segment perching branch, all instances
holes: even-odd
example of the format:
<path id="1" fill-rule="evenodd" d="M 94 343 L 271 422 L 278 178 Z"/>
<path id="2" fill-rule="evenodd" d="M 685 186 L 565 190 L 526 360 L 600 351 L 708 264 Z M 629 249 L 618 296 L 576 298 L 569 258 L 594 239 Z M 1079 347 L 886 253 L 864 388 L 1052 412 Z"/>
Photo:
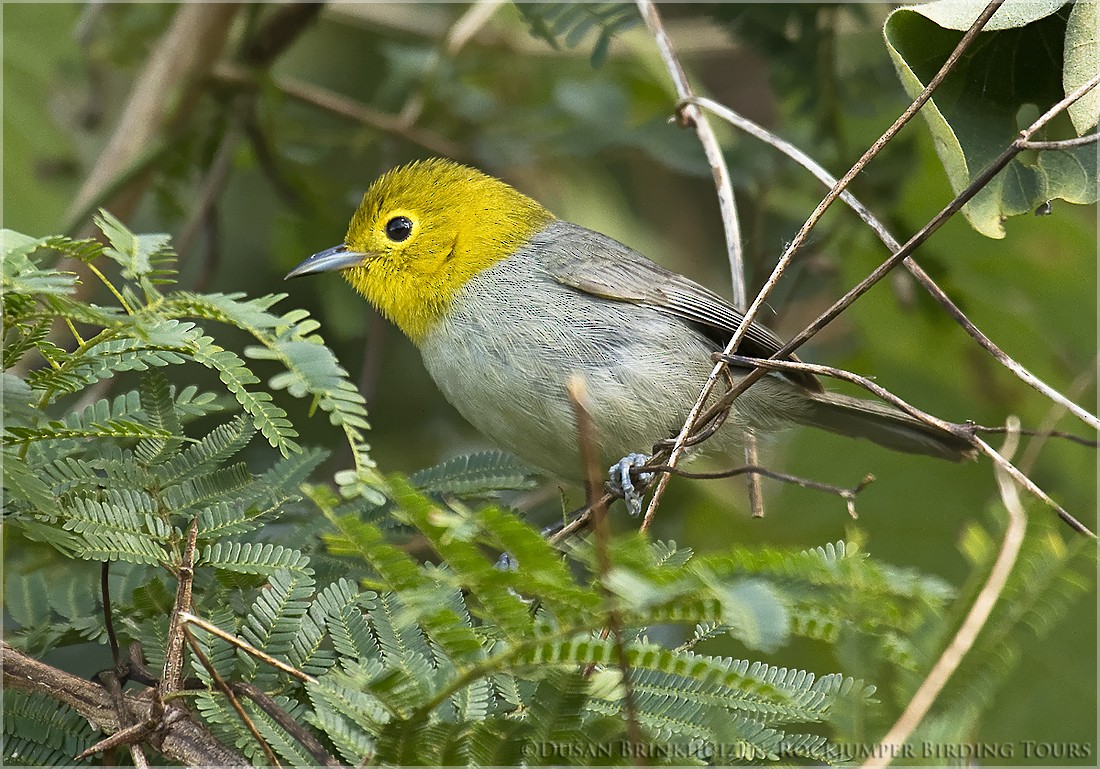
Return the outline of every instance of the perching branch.
<path id="1" fill-rule="evenodd" d="M 1062 520 L 1079 533 L 1095 538 L 1095 534 L 1044 492 L 1030 479 L 1001 454 L 977 437 L 977 426 L 972 424 L 962 424 L 947 422 L 920 410 L 870 380 L 840 369 L 801 362 L 770 359 L 766 360 L 734 355 L 721 356 L 729 362 L 758 367 L 747 376 L 770 370 L 797 370 L 841 379 L 862 387 L 921 421 L 951 433 L 968 442 L 992 460 L 998 471 L 1006 474 L 1050 506 Z"/>
<path id="2" fill-rule="evenodd" d="M 96 683 L 70 674 L 35 660 L 4 642 L 2 646 L 3 658 L 3 684 L 16 689 L 44 694 L 71 707 L 109 735 L 121 731 L 125 726 L 108 690 Z M 249 764 L 247 759 L 235 750 L 222 744 L 202 725 L 181 708 L 172 708 L 172 717 L 162 721 L 160 727 L 149 736 L 149 743 L 168 759 L 188 765 L 211 766 L 240 766 Z M 123 693 L 125 705 L 140 724 L 153 716 L 153 704 L 149 699 L 128 693 Z"/>
<path id="3" fill-rule="evenodd" d="M 1052 107 L 1020 134 L 1019 138 L 1010 145 L 961 192 L 929 222 L 911 237 L 909 241 L 855 286 L 772 356 L 773 361 L 787 356 L 822 329 L 907 257 L 971 199 L 1018 154 L 1023 151 L 1023 145 L 1055 116 L 1100 83 L 1099 73 Z M 989 456 L 1006 471 L 1056 510 L 1064 520 L 1074 519 L 999 454 L 975 437 L 972 444 Z M 705 423 L 708 417 L 717 411 L 728 407 L 746 390 L 767 372 L 759 367 L 741 379 L 734 388 L 719 399 L 700 419 Z M 1091 531 L 1083 527 L 1079 531 L 1092 535 Z M 732 340 L 725 353 L 734 346 Z"/>
<path id="4" fill-rule="evenodd" d="M 901 263 L 927 291 L 974 340 L 1017 377 L 1050 399 L 1062 405 L 1087 424 L 1100 431 L 1100 420 L 1060 392 L 1041 380 L 1005 352 L 978 328 L 941 288 L 910 256 Z M 687 101 L 711 112 L 787 155 L 809 171 L 826 186 L 833 187 L 838 182 L 819 163 L 795 146 L 724 105 L 702 97 L 694 97 Z M 902 246 L 880 220 L 846 189 L 840 197 L 876 234 L 892 253 Z M 1036 149 L 1039 143 L 1027 141 L 1023 146 L 1027 149 Z M 1095 142 L 1097 135 L 1093 134 L 1090 140 Z"/>
<path id="5" fill-rule="evenodd" d="M 930 98 L 1004 0 L 992 0 L 978 17 L 940 69 L 922 92 L 893 124 L 861 157 L 821 202 L 785 250 L 768 280 L 746 311 L 741 323 L 724 350 L 726 354 L 735 352 L 769 295 L 812 228 L 828 208 L 840 195 L 850 182 L 914 115 Z M 710 397 L 720 374 L 726 364 L 720 361 L 713 369 L 676 438 L 668 457 L 668 465 L 676 466 L 683 454 L 687 440 L 701 419 L 704 424 L 708 421 L 702 414 L 704 406 Z M 670 476 L 666 475 L 659 479 L 645 516 L 650 521 L 655 514 Z M 728 408 L 735 398 L 765 372 L 757 369 L 719 403 L 726 403 L 722 408 Z"/>
<path id="6" fill-rule="evenodd" d="M 676 112 L 681 125 L 694 127 L 711 169 L 715 184 L 726 241 L 731 276 L 733 305 L 739 310 L 744 311 L 748 301 L 748 294 L 740 223 L 730 174 L 718 139 L 704 112 L 696 108 Z M 681 103 L 690 103 L 695 95 L 654 3 L 649 0 L 636 0 L 642 17 L 653 36 L 670 75 Z M 754 517 L 763 517 L 763 499 L 760 478 L 754 474 L 748 476 L 749 501 Z M 758 464 L 757 440 L 752 431 L 746 431 L 744 449 L 746 462 L 750 467 Z M 642 530 L 647 529 L 653 517 L 647 514 L 641 526 Z"/>

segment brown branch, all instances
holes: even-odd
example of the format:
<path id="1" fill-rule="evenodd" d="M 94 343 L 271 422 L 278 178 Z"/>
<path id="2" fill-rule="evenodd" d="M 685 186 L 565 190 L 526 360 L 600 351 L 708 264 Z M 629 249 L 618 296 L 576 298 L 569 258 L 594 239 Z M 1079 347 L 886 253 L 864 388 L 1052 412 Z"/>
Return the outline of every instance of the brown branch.
<path id="1" fill-rule="evenodd" d="M 596 577 L 603 595 L 607 622 L 600 635 L 601 640 L 612 636 L 623 687 L 623 705 L 627 726 L 627 733 L 632 742 L 640 745 L 645 737 L 639 722 L 630 668 L 627 661 L 622 618 L 614 595 L 607 585 L 607 577 L 612 568 L 610 553 L 611 532 L 607 517 L 607 505 L 600 504 L 601 472 L 597 459 L 595 434 L 588 403 L 588 394 L 583 376 L 574 375 L 567 381 L 567 390 L 575 416 L 579 447 L 585 471 L 588 505 L 592 514 L 596 561 Z M 589 665 L 584 676 L 590 675 L 595 665 Z"/>
<path id="2" fill-rule="evenodd" d="M 198 525 L 198 516 L 196 515 L 189 526 L 185 546 L 177 573 L 178 585 L 167 638 L 163 673 L 157 689 L 161 700 L 180 690 L 184 665 L 184 643 L 182 615 L 190 610 L 194 575 L 194 563 L 197 543 Z"/>
<path id="3" fill-rule="evenodd" d="M 1100 420 L 1036 376 L 1006 353 L 976 326 L 942 289 L 910 256 L 901 263 L 924 288 L 975 341 L 1022 381 L 1065 408 L 1094 428 L 1100 430 Z M 831 187 L 837 183 L 834 177 L 811 157 L 793 145 L 722 104 L 700 97 L 695 97 L 689 101 L 713 113 L 785 154 L 806 169 L 825 185 Z M 846 189 L 840 197 L 876 234 L 892 253 L 902 246 L 880 220 Z"/>
<path id="4" fill-rule="evenodd" d="M 1027 520 L 1015 486 L 999 466 L 995 470 L 1002 500 L 1008 513 L 1008 521 L 999 552 L 987 579 L 954 637 L 921 684 L 901 715 L 863 765 L 864 769 L 882 769 L 890 764 L 893 756 L 897 755 L 896 747 L 904 744 L 926 715 L 937 697 L 973 646 L 1003 591 L 1018 557 L 1025 536 Z M 1009 417 L 1009 432 L 1001 452 L 1006 464 L 1015 451 L 1019 437 L 1015 430 L 1020 425 L 1015 417 Z"/>
<path id="5" fill-rule="evenodd" d="M 411 126 L 404 125 L 400 118 L 371 108 L 361 103 L 330 90 L 298 79 L 286 77 L 268 77 L 276 88 L 287 96 L 297 101 L 361 124 L 370 128 L 394 135 L 430 150 L 437 154 L 459 159 L 464 158 L 467 154 L 462 147 L 436 134 Z M 220 62 L 211 73 L 217 81 L 236 88 L 256 90 L 260 88 L 261 80 L 248 69 L 228 62 Z"/>
<path id="6" fill-rule="evenodd" d="M 116 733 L 94 744 L 75 756 L 75 760 L 79 761 L 99 753 L 110 751 L 122 746 L 127 746 L 135 760 L 135 765 L 149 767 L 139 744 L 147 739 L 154 733 L 157 717 L 155 713 L 149 720 L 123 727 Z"/>
<path id="7" fill-rule="evenodd" d="M 279 670 L 288 674 L 304 683 L 317 683 L 317 679 L 278 659 L 258 649 L 247 642 L 219 628 L 215 625 L 187 611 L 180 611 L 179 617 L 182 624 L 192 624 L 233 645 L 249 654 Z"/>
<path id="8" fill-rule="evenodd" d="M 200 93 L 201 75 L 212 66 L 223 46 L 240 3 L 185 3 L 180 5 L 168 29 L 152 49 L 152 53 L 139 74 L 112 135 L 70 206 L 70 221 L 76 226 L 75 217 L 88 209 L 94 201 L 104 201 L 104 195 L 121 175 L 126 174 L 154 149 L 159 137 L 186 114 Z M 130 179 L 130 183 L 104 203 L 115 215 L 125 220 L 141 196 L 150 178 L 148 174 L 139 174 Z"/>
<path id="9" fill-rule="evenodd" d="M 250 699 L 274 721 L 281 728 L 301 744 L 309 753 L 318 766 L 339 767 L 344 766 L 327 752 L 322 744 L 307 730 L 301 725 L 269 695 L 253 683 L 238 681 L 231 684 L 232 689 L 237 693 Z"/>
<path id="10" fill-rule="evenodd" d="M 744 356 L 730 355 L 724 357 L 727 361 L 745 365 L 757 366 L 745 378 L 770 370 L 797 370 L 841 379 L 864 388 L 921 421 L 951 433 L 968 442 L 991 459 L 999 471 L 1005 473 L 1053 509 L 1058 516 L 1074 530 L 1089 537 L 1096 538 L 1094 533 L 1045 493 L 1025 474 L 976 435 L 978 426 L 970 423 L 961 424 L 944 421 L 915 407 L 868 379 L 840 369 L 797 361 L 752 358 Z"/>
<path id="11" fill-rule="evenodd" d="M 824 198 L 784 251 L 768 279 L 746 311 L 739 326 L 732 336 L 724 351 L 728 355 L 736 350 L 765 302 L 793 258 L 794 253 L 798 249 L 829 206 L 837 199 L 850 182 L 914 115 L 930 99 L 933 92 L 952 69 L 983 27 L 1004 0 L 992 0 L 979 16 L 934 77 L 922 92 L 894 123 L 861 157 Z M 673 445 L 668 460 L 669 464 L 675 466 L 683 454 L 685 441 L 692 432 L 698 420 L 706 421 L 705 415 L 701 417 L 702 411 L 713 390 L 718 374 L 727 365 L 720 361 L 711 372 Z M 670 476 L 665 474 L 658 481 L 646 513 L 647 520 L 654 516 Z M 729 403 L 763 374 L 762 369 L 751 373 L 733 392 L 725 396 Z"/>
<path id="12" fill-rule="evenodd" d="M 1022 142 L 1023 149 L 1040 150 L 1064 150 L 1095 143 L 1100 139 L 1100 133 L 1094 133 L 1083 136 L 1063 140 L 1041 141 L 1026 141 Z"/>
<path id="13" fill-rule="evenodd" d="M 3 684 L 14 689 L 43 694 L 72 708 L 106 733 L 115 733 L 124 728 L 122 717 L 107 690 L 101 686 L 40 662 L 3 642 Z M 178 717 L 167 721 L 150 737 L 150 744 L 164 756 L 174 761 L 189 765 L 216 766 L 240 766 L 249 764 L 247 759 L 235 750 L 222 744 L 202 725 L 193 720 L 181 709 Z M 140 723 L 152 717 L 153 705 L 148 698 L 124 693 L 125 705 Z"/>
<path id="14" fill-rule="evenodd" d="M 196 658 L 208 672 L 218 688 L 224 694 L 242 722 L 259 745 L 268 761 L 270 766 L 281 767 L 277 757 L 270 746 L 260 733 L 253 721 L 243 707 L 233 691 L 221 676 L 205 654 L 188 628 L 184 625 L 183 632 L 187 642 Z"/>
<path id="15" fill-rule="evenodd" d="M 160 714 L 155 706 L 152 712 L 152 718 L 136 724 L 133 713 L 126 703 L 117 671 L 118 664 L 116 660 L 116 670 L 108 671 L 99 674 L 95 677 L 109 694 L 123 728 L 114 735 L 91 746 L 76 756 L 77 761 L 101 752 L 113 751 L 117 746 L 127 745 L 135 766 L 139 769 L 148 769 L 149 764 L 141 744 L 147 735 L 151 734 L 157 718 Z"/>

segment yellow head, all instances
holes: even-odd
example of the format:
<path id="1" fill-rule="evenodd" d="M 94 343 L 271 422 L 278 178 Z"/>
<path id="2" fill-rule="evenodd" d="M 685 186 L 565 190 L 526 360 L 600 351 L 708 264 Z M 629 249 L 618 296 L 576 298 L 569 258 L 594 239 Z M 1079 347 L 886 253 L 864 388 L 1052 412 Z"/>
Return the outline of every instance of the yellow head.
<path id="1" fill-rule="evenodd" d="M 433 159 L 402 166 L 383 175 L 369 187 L 351 221 L 343 244 L 314 255 L 296 267 L 287 277 L 340 269 L 347 281 L 417 344 L 449 309 L 455 296 L 472 276 L 511 255 L 555 217 L 543 207 L 506 184 L 479 171 L 447 160 Z"/>

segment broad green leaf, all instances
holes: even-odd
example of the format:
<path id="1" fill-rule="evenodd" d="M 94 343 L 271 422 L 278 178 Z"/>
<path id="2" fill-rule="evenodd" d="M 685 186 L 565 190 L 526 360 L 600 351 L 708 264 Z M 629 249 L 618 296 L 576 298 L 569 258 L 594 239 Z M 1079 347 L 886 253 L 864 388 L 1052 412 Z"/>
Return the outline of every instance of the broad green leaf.
<path id="1" fill-rule="evenodd" d="M 1007 4 L 997 13 L 922 110 L 952 188 L 959 193 L 1015 139 L 1019 131 L 1064 96 L 1062 50 L 1068 43 L 1070 10 L 1057 0 Z M 972 227 L 988 237 L 1003 238 L 1005 218 L 1029 212 L 1047 200 L 1059 199 L 1082 204 L 1096 201 L 1096 153 L 1093 145 L 1066 150 L 1049 150 L 1021 153 L 962 209 Z M 888 48 L 906 92 L 915 97 L 933 77 L 985 4 L 968 0 L 947 0 L 898 9 L 889 16 L 883 30 Z M 1089 63 L 1089 32 L 1078 31 L 1081 62 L 1074 64 L 1074 77 L 1082 81 L 1095 72 L 1095 55 Z M 1060 138 L 1055 127 L 1037 139 Z"/>
<path id="2" fill-rule="evenodd" d="M 1097 0 L 1078 0 L 1073 5 L 1067 24 L 1064 52 L 1063 85 L 1067 94 L 1082 86 L 1100 70 L 1100 23 Z M 1100 88 L 1094 88 L 1067 109 L 1077 133 L 1081 135 L 1096 127 L 1100 113 Z"/>

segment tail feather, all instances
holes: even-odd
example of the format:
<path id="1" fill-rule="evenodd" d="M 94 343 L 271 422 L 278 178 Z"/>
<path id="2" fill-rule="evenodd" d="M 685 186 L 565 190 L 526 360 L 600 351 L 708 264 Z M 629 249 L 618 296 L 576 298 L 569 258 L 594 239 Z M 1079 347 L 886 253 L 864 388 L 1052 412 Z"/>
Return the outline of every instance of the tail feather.
<path id="1" fill-rule="evenodd" d="M 798 418 L 805 424 L 850 437 L 865 438 L 890 449 L 957 461 L 974 458 L 976 451 L 968 441 L 943 429 L 926 424 L 903 412 L 887 405 L 834 393 L 821 393 L 812 395 L 809 408 Z"/>

